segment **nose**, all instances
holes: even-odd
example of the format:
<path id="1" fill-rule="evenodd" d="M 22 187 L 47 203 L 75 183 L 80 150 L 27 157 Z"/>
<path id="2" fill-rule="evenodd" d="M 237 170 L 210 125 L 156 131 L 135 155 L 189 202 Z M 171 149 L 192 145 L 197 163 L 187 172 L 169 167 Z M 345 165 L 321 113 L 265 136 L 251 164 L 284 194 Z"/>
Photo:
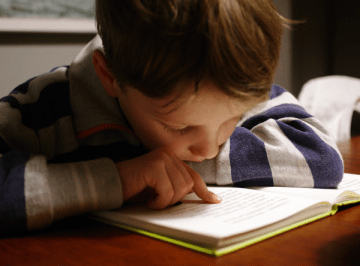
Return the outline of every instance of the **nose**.
<path id="1" fill-rule="evenodd" d="M 219 146 L 218 141 L 216 136 L 206 135 L 208 136 L 202 136 L 200 137 L 198 142 L 189 147 L 189 149 L 193 156 L 194 156 L 200 159 L 199 160 L 215 158 L 214 157 L 218 154 L 219 150 Z"/>

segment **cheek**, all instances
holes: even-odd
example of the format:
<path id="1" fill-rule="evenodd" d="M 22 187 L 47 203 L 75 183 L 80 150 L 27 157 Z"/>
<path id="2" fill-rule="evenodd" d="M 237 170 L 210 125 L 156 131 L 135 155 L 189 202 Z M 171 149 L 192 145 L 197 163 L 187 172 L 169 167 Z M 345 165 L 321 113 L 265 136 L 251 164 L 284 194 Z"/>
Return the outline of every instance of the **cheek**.
<path id="1" fill-rule="evenodd" d="M 229 139 L 232 134 L 234 131 L 236 127 L 238 121 L 233 121 L 235 122 L 228 123 L 223 125 L 220 131 L 218 139 L 219 146 L 224 143 L 227 139 Z"/>
<path id="2" fill-rule="evenodd" d="M 168 148 L 179 158 L 183 158 L 184 154 L 186 154 L 189 143 L 188 139 L 186 136 L 182 136 L 174 135 L 168 133 L 165 131 L 161 130 L 159 131 L 152 131 L 150 135 L 146 136 L 145 137 L 144 144 L 148 149 L 153 150 L 157 148 L 163 147 L 167 147 Z"/>
<path id="3" fill-rule="evenodd" d="M 163 127 L 156 124 L 149 124 L 145 127 L 142 127 L 142 130 L 140 130 L 139 134 L 137 134 L 140 140 L 144 145 L 147 149 L 152 150 L 162 147 L 168 147 L 177 146 L 177 144 L 176 139 L 172 138 L 171 137 L 168 133 L 164 131 Z"/>

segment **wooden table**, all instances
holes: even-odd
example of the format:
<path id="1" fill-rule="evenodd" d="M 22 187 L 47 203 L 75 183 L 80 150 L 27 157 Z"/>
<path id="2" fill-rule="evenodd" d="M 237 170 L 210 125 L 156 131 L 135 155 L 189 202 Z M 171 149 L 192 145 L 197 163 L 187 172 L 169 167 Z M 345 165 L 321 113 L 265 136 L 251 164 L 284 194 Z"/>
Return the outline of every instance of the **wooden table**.
<path id="1" fill-rule="evenodd" d="M 75 217 L 58 222 L 47 229 L 19 237 L 0 239 L 0 265 L 150 265 L 194 265 L 198 266 L 207 265 L 310 265 L 358 265 L 360 249 L 360 204 L 349 207 L 344 207 L 335 215 L 288 232 L 222 257 L 216 258 L 164 242 L 139 235 L 81 217 Z M 360 136 L 344 142 L 338 144 L 344 158 L 346 172 L 360 174 Z"/>

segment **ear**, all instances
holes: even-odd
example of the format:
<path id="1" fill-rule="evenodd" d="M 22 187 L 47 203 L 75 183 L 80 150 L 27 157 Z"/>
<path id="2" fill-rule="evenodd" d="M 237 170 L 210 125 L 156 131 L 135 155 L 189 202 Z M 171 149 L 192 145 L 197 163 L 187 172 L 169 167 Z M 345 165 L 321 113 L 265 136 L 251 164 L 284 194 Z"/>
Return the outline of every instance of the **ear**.
<path id="1" fill-rule="evenodd" d="M 95 70 L 96 73 L 101 82 L 103 87 L 108 94 L 112 97 L 116 98 L 117 96 L 117 92 L 115 79 L 109 70 L 108 71 L 105 55 L 99 50 L 95 50 L 93 54 L 93 55 L 92 59 Z"/>

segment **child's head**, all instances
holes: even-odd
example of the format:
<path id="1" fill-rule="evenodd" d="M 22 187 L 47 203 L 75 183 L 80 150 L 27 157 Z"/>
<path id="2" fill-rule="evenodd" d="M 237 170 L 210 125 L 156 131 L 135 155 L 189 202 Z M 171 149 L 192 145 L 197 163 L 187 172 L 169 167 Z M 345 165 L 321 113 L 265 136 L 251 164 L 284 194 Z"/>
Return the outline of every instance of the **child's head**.
<path id="1" fill-rule="evenodd" d="M 223 91 L 231 96 L 240 97 L 250 94 L 252 96 L 262 96 L 266 95 L 272 84 L 279 57 L 284 19 L 278 14 L 274 5 L 271 0 L 123 0 L 119 1 L 101 0 L 96 3 L 96 14 L 99 33 L 102 39 L 108 66 L 121 88 L 132 87 L 137 89 L 149 97 L 161 98 L 172 93 L 179 82 L 193 82 L 197 84 L 203 80 L 210 80 L 219 86 Z"/>
<path id="2" fill-rule="evenodd" d="M 278 14 L 271 0 L 123 0 L 119 1 L 105 0 L 98 0 L 96 13 L 99 33 L 103 41 L 105 56 L 98 51 L 94 53 L 95 68 L 104 87 L 111 96 L 118 98 L 122 109 L 138 137 L 147 148 L 152 149 L 164 146 L 169 147 L 179 159 L 190 161 L 200 161 L 214 157 L 218 152 L 220 147 L 232 134 L 239 119 L 256 104 L 267 99 L 278 63 L 284 19 Z M 106 72 L 111 79 L 106 79 Z"/>

